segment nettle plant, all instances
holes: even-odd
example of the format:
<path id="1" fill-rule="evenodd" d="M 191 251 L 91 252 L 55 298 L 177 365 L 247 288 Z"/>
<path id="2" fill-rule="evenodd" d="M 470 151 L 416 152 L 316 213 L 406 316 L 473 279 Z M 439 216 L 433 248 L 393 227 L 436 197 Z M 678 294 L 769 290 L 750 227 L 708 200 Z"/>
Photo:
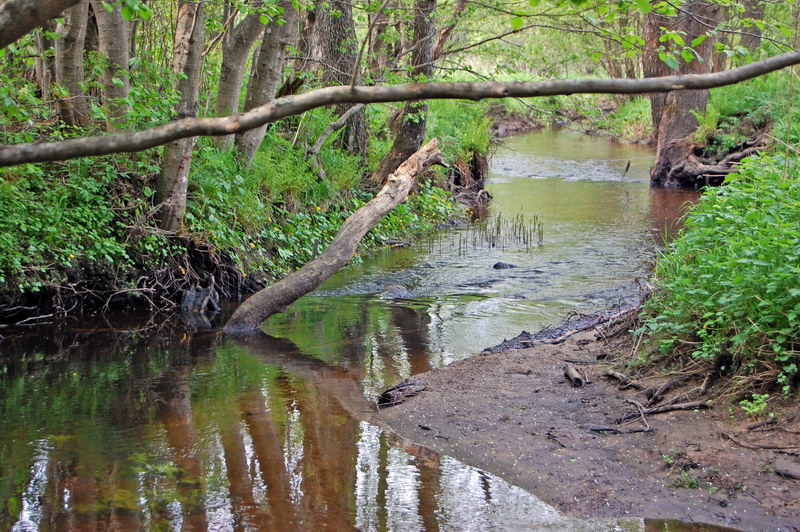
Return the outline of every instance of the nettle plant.
<path id="1" fill-rule="evenodd" d="M 645 307 L 649 315 L 640 331 L 658 340 L 662 351 L 671 351 L 684 339 L 692 345 L 691 356 L 742 378 L 744 383 L 780 386 L 787 395 L 798 383 L 798 365 L 800 361 L 800 284 L 800 168 L 795 159 L 775 155 L 751 159 L 743 164 L 738 174 L 729 177 L 727 186 L 707 191 L 700 202 L 688 215 L 684 231 L 660 257 L 655 272 L 658 289 Z"/>

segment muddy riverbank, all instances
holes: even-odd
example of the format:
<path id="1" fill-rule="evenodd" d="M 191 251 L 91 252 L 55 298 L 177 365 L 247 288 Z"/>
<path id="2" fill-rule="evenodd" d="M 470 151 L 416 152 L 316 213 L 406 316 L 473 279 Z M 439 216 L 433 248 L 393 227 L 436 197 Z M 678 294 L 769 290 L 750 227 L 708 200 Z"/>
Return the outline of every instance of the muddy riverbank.
<path id="1" fill-rule="evenodd" d="M 679 411 L 647 416 L 650 432 L 632 432 L 644 426 L 640 418 L 618 426 L 615 419 L 637 411 L 626 400 L 647 401 L 636 389 L 622 390 L 602 376 L 603 371 L 630 350 L 624 340 L 611 343 L 595 340 L 595 332 L 587 332 L 559 345 L 537 345 L 531 348 L 481 354 L 414 377 L 419 393 L 402 404 L 381 410 L 380 418 L 401 436 L 494 474 L 528 490 L 569 516 L 616 517 L 639 516 L 712 524 L 744 530 L 800 530 L 800 481 L 776 473 L 800 473 L 800 435 L 800 408 L 779 412 L 777 424 L 747 429 L 754 424 L 723 402 L 707 410 Z M 574 389 L 564 377 L 564 366 L 570 360 L 591 380 L 586 386 Z M 592 430 L 602 427 L 619 428 L 623 433 Z"/>

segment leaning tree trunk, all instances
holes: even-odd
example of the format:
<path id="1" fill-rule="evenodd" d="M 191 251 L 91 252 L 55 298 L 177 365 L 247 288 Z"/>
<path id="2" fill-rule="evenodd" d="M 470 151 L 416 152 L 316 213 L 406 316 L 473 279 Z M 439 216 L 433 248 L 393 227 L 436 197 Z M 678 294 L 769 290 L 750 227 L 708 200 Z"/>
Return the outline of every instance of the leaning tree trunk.
<path id="1" fill-rule="evenodd" d="M 374 180 L 380 184 L 407 158 L 418 149 L 424 139 L 426 129 L 427 103 L 423 101 L 407 103 L 400 118 L 400 126 L 391 149 L 373 176 Z M 436 0 L 417 0 L 415 5 L 413 57 L 414 76 L 418 78 L 430 78 L 434 71 L 435 32 L 434 13 L 436 6 Z"/>
<path id="2" fill-rule="evenodd" d="M 244 77 L 245 67 L 250 52 L 258 37 L 263 31 L 263 27 L 260 21 L 260 13 L 254 12 L 245 16 L 243 20 L 232 30 L 224 42 L 222 60 L 216 102 L 216 116 L 226 116 L 237 113 L 239 109 L 241 88 Z M 235 135 L 228 135 L 214 139 L 218 148 L 226 150 L 232 146 Z"/>
<path id="3" fill-rule="evenodd" d="M 103 76 L 104 91 L 103 100 L 107 110 L 107 129 L 112 130 L 127 116 L 129 105 L 122 100 L 128 97 L 130 91 L 129 76 L 130 42 L 130 23 L 122 17 L 120 5 L 115 5 L 110 13 L 104 8 L 103 1 L 93 0 L 92 5 L 98 28 L 99 50 L 108 58 L 108 64 Z"/>
<path id="4" fill-rule="evenodd" d="M 205 35 L 205 16 L 204 3 L 181 0 L 178 5 L 177 18 L 178 22 L 175 38 L 173 71 L 177 74 L 183 74 L 178 84 L 180 99 L 176 109 L 177 118 L 182 118 L 196 116 L 198 108 L 202 59 Z M 159 228 L 174 232 L 179 229 L 185 213 L 188 179 L 195 136 L 168 143 L 165 147 L 161 172 L 157 183 L 155 200 L 161 206 L 158 214 Z"/>
<path id="5" fill-rule="evenodd" d="M 406 160 L 387 181 L 383 188 L 375 197 L 346 220 L 329 246 L 323 253 L 292 274 L 260 291 L 244 302 L 236 311 L 225 326 L 225 330 L 230 333 L 247 333 L 257 330 L 260 324 L 270 316 L 283 310 L 304 295 L 312 291 L 342 267 L 348 263 L 355 253 L 361 240 L 371 228 L 375 225 L 390 211 L 406 199 L 418 176 L 428 167 L 442 162 L 441 155 L 438 149 L 438 141 L 434 139 Z"/>
<path id="6" fill-rule="evenodd" d="M 356 61 L 359 42 L 356 34 L 352 11 L 352 4 L 346 0 L 332 0 L 326 4 L 318 6 L 316 10 L 317 15 L 314 30 L 315 43 L 313 47 L 322 66 L 322 85 L 346 85 L 359 80 Z M 354 154 L 366 157 L 368 146 L 368 138 L 365 113 L 362 106 L 357 112 L 352 113 L 346 121 L 344 133 L 341 138 L 341 147 Z M 344 104 L 337 106 L 337 115 L 342 116 L 354 105 Z"/>
<path id="7" fill-rule="evenodd" d="M 249 110 L 271 101 L 274 97 L 283 72 L 285 48 L 296 40 L 297 34 L 298 14 L 291 2 L 284 1 L 280 4 L 283 8 L 283 25 L 275 21 L 266 27 L 252 77 L 248 85 L 245 103 L 245 110 Z M 235 144 L 241 160 L 246 163 L 251 162 L 266 133 L 267 124 L 235 136 Z"/>
<path id="8" fill-rule="evenodd" d="M 656 144 L 656 160 L 650 171 L 651 184 L 657 186 L 685 188 L 695 188 L 700 184 L 697 180 L 700 176 L 687 176 L 684 163 L 687 155 L 687 138 L 697 129 L 697 121 L 693 113 L 704 114 L 709 94 L 709 90 L 689 90 L 666 93 L 651 94 L 652 115 Z M 662 32 L 661 28 L 682 32 L 686 43 L 706 33 L 709 28 L 700 21 L 715 21 L 720 7 L 714 3 L 695 0 L 682 4 L 684 12 L 675 17 L 664 17 L 654 11 L 647 15 L 645 22 L 645 34 L 648 51 L 643 58 L 643 70 L 645 77 L 655 77 L 673 74 L 708 74 L 713 46 L 710 38 L 694 48 L 703 58 L 702 62 L 696 59 L 688 63 L 681 60 L 678 71 L 671 70 L 658 56 L 655 51 L 660 44 L 658 39 Z M 679 173 L 672 170 L 680 165 L 684 168 Z"/>
<path id="9" fill-rule="evenodd" d="M 83 1 L 64 12 L 63 22 L 58 25 L 59 38 L 55 41 L 55 73 L 56 81 L 67 93 L 67 97 L 58 99 L 57 103 L 60 117 L 67 124 L 73 126 L 83 126 L 89 123 L 91 117 L 86 96 L 81 87 L 84 81 L 84 46 L 88 21 L 88 1 Z"/>

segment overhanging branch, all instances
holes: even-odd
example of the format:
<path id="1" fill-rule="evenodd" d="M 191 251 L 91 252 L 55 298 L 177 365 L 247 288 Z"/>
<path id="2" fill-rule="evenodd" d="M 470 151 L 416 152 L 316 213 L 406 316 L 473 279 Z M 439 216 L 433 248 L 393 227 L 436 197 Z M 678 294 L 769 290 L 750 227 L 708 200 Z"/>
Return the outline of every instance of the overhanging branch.
<path id="1" fill-rule="evenodd" d="M 6 0 L 0 2 L 0 49 L 4 48 L 32 30 L 40 26 L 45 22 L 55 17 L 68 8 L 80 2 L 80 0 Z"/>
<path id="2" fill-rule="evenodd" d="M 800 63 L 800 52 L 791 52 L 723 72 L 639 79 L 586 79 L 533 82 L 423 83 L 416 83 L 394 86 L 340 86 L 321 88 L 302 94 L 279 98 L 245 113 L 219 118 L 187 118 L 142 131 L 81 138 L 47 143 L 18 144 L 0 147 L 0 166 L 69 159 L 78 157 L 140 151 L 186 137 L 228 135 L 242 132 L 319 107 L 342 103 L 363 104 L 435 99 L 460 99 L 517 98 L 575 94 L 580 93 L 627 94 L 662 92 L 695 89 L 708 89 L 737 83 Z"/>

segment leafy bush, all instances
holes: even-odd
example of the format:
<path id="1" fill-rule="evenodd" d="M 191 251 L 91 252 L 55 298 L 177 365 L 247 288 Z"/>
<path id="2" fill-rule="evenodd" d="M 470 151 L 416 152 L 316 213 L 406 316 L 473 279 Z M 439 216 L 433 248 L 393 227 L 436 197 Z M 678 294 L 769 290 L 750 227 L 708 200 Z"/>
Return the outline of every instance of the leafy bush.
<path id="1" fill-rule="evenodd" d="M 707 191 L 697 206 L 688 214 L 684 231 L 659 259 L 655 272 L 657 289 L 645 308 L 649 316 L 640 332 L 647 332 L 659 341 L 662 352 L 673 350 L 683 339 L 692 342 L 691 357 L 739 376 L 753 376 L 761 384 L 782 386 L 787 393 L 796 385 L 800 360 L 800 235 L 800 168 L 796 161 L 776 155 L 752 159 L 743 165 L 739 173 L 730 177 L 727 186 Z"/>

